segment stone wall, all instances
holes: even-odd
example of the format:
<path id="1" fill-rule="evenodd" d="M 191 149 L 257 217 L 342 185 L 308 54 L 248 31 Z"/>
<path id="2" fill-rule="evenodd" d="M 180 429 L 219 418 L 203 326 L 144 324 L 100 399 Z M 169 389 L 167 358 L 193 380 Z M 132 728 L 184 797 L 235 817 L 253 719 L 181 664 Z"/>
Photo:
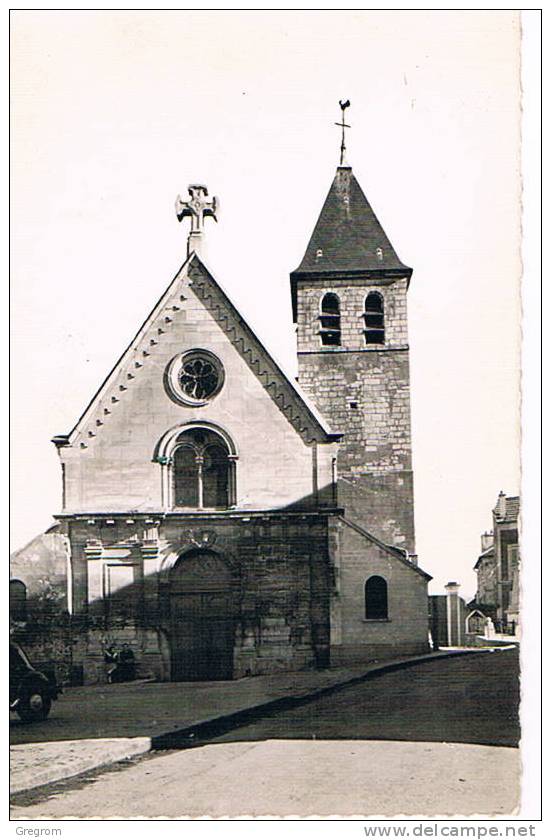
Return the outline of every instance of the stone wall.
<path id="1" fill-rule="evenodd" d="M 428 608 L 427 578 L 415 567 L 374 543 L 340 520 L 333 525 L 331 541 L 335 568 L 335 581 L 332 600 L 332 627 L 331 664 L 379 659 L 426 652 L 429 648 L 428 639 Z M 365 616 L 365 582 L 372 575 L 378 575 L 386 580 L 388 588 L 388 620 L 367 620 Z"/>
<path id="2" fill-rule="evenodd" d="M 86 649 L 87 631 L 82 622 L 73 620 L 66 612 L 49 612 L 39 609 L 31 600 L 28 609 L 26 622 L 12 624 L 10 628 L 10 639 L 21 645 L 34 667 L 38 669 L 54 669 L 57 682 L 61 685 L 78 685 L 82 683 L 83 674 L 80 662 Z"/>
<path id="3" fill-rule="evenodd" d="M 393 282 L 344 278 L 339 279 L 329 277 L 320 282 L 301 278 L 298 285 L 297 310 L 297 353 L 320 351 L 320 336 L 319 338 L 321 303 L 323 297 L 327 292 L 337 294 L 340 302 L 341 332 L 341 348 L 351 351 L 365 350 L 364 325 L 363 315 L 366 298 L 369 292 L 376 292 L 383 297 L 384 305 L 385 327 L 385 348 L 406 347 L 408 342 L 407 327 L 407 279 L 400 279 Z M 334 351 L 335 347 L 322 347 L 321 352 Z"/>
<path id="4" fill-rule="evenodd" d="M 318 311 L 322 296 L 328 290 L 338 290 L 335 285 L 300 287 L 298 309 L 299 382 L 334 429 L 345 433 L 338 452 L 339 504 L 345 507 L 347 515 L 387 542 L 405 547 L 411 553 L 415 553 L 413 508 L 413 489 L 409 379 L 409 357 L 407 342 L 405 279 L 388 286 L 353 286 L 340 289 L 341 305 L 342 347 L 320 347 Z M 366 293 L 374 288 L 385 296 L 386 345 L 366 347 L 363 341 L 361 314 Z"/>
<path id="5" fill-rule="evenodd" d="M 59 530 L 58 526 L 54 525 L 46 532 L 38 535 L 20 549 L 13 552 L 10 556 L 10 578 L 22 581 L 26 588 L 27 598 L 55 601 L 59 604 L 60 609 L 67 609 L 67 589 L 66 585 L 68 545 L 66 538 Z"/>
<path id="6" fill-rule="evenodd" d="M 170 571 L 181 555 L 202 545 L 217 554 L 231 566 L 237 583 L 237 606 L 235 618 L 234 677 L 325 666 L 329 663 L 329 599 L 330 577 L 327 543 L 327 516 L 283 514 L 249 516 L 205 515 L 201 516 L 183 515 L 166 518 L 153 526 L 138 518 L 130 524 L 124 516 L 109 520 L 72 519 L 66 523 L 72 546 L 73 588 L 76 611 L 87 616 L 90 629 L 84 664 L 87 682 L 105 679 L 103 649 L 107 643 L 129 643 L 143 672 L 149 672 L 158 679 L 170 679 L 171 620 L 170 615 Z M 102 590 L 106 565 L 117 564 L 116 556 L 121 557 L 121 565 L 131 562 L 136 569 L 133 579 L 121 593 L 121 602 L 135 605 L 136 615 L 112 612 Z"/>
<path id="7" fill-rule="evenodd" d="M 236 455 L 236 507 L 240 509 L 268 509 L 300 503 L 311 508 L 324 501 L 316 498 L 316 487 L 323 488 L 331 482 L 331 459 L 335 447 L 325 437 L 292 388 L 240 321 L 229 312 L 214 282 L 194 265 L 194 280 L 184 270 L 174 283 L 148 328 L 137 336 L 131 348 L 78 423 L 68 445 L 60 445 L 59 452 L 64 467 L 65 512 L 163 511 L 172 507 L 166 488 L 171 482 L 164 472 L 170 469 L 155 461 L 156 448 L 164 435 L 184 424 L 207 423 L 224 432 L 232 440 Z M 224 385 L 214 398 L 202 406 L 183 405 L 173 400 L 166 389 L 165 375 L 172 358 L 195 347 L 210 351 L 221 361 L 225 374 Z"/>

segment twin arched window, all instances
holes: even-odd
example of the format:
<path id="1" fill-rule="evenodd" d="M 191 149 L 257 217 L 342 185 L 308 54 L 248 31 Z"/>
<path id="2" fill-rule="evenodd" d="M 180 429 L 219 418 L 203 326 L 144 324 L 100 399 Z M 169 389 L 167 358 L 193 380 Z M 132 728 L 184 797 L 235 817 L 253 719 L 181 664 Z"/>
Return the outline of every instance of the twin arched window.
<path id="1" fill-rule="evenodd" d="M 386 581 L 382 576 L 374 575 L 367 579 L 365 586 L 365 618 L 372 620 L 381 620 L 388 619 L 388 590 Z"/>
<path id="2" fill-rule="evenodd" d="M 174 507 L 193 508 L 229 508 L 234 502 L 234 462 L 230 457 L 227 445 L 221 436 L 211 430 L 202 428 L 194 428 L 183 432 L 178 436 L 172 456 L 173 496 Z"/>
<path id="3" fill-rule="evenodd" d="M 322 346 L 341 346 L 341 327 L 340 304 L 339 297 L 335 293 L 329 292 L 322 297 L 319 319 L 321 326 L 319 331 Z M 385 340 L 384 309 L 384 298 L 379 292 L 370 292 L 365 299 L 363 316 L 364 326 L 363 332 L 366 344 L 384 344 Z"/>

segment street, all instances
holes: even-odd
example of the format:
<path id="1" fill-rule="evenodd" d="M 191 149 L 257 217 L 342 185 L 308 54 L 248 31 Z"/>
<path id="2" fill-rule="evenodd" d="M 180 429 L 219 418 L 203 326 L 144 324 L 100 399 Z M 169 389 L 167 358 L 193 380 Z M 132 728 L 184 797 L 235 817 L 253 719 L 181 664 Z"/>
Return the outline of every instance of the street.
<path id="1" fill-rule="evenodd" d="M 390 815 L 509 814 L 518 802 L 519 753 L 515 746 L 518 742 L 518 651 L 504 651 L 424 663 L 380 676 L 291 710 L 271 715 L 192 749 L 159 753 L 76 780 L 14 797 L 13 818 L 39 818 L 116 816 L 282 815 L 341 814 Z"/>
<path id="2" fill-rule="evenodd" d="M 427 662 L 402 671 L 384 674 L 368 682 L 342 689 L 337 693 L 292 710 L 268 717 L 220 737 L 216 742 L 285 738 L 328 739 L 365 739 L 411 741 L 436 741 L 513 747 L 518 745 L 520 734 L 518 716 L 519 691 L 517 650 L 508 650 L 480 656 L 466 657 L 439 662 Z"/>

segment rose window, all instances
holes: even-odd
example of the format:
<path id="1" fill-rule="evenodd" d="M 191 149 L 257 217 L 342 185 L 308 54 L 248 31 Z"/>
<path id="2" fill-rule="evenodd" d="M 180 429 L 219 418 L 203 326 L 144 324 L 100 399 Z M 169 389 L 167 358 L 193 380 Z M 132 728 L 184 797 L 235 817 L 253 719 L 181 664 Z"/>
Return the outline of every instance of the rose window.
<path id="1" fill-rule="evenodd" d="M 185 361 L 177 378 L 185 395 L 194 400 L 200 400 L 207 399 L 215 393 L 218 387 L 219 377 L 218 372 L 214 364 L 207 359 L 199 357 L 186 362 Z"/>
<path id="2" fill-rule="evenodd" d="M 174 400 L 186 405 L 199 406 L 207 404 L 221 390 L 224 380 L 224 371 L 220 360 L 207 350 L 193 350 L 182 354 L 178 354 L 170 363 L 166 372 L 166 383 L 169 394 Z"/>

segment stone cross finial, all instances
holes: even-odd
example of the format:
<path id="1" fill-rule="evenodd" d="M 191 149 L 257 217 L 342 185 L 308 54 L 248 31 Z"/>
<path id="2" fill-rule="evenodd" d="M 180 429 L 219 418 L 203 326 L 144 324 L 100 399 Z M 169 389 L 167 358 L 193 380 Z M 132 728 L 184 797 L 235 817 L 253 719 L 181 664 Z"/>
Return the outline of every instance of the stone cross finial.
<path id="1" fill-rule="evenodd" d="M 203 238 L 204 224 L 204 217 L 211 216 L 217 222 L 217 212 L 219 208 L 219 200 L 215 197 L 210 201 L 207 200 L 208 192 L 207 187 L 203 185 L 195 184 L 188 187 L 188 192 L 191 198 L 187 201 L 183 201 L 179 194 L 175 203 L 176 214 L 179 221 L 188 215 L 191 219 L 191 227 L 188 239 L 188 256 L 193 251 L 200 253 Z"/>

